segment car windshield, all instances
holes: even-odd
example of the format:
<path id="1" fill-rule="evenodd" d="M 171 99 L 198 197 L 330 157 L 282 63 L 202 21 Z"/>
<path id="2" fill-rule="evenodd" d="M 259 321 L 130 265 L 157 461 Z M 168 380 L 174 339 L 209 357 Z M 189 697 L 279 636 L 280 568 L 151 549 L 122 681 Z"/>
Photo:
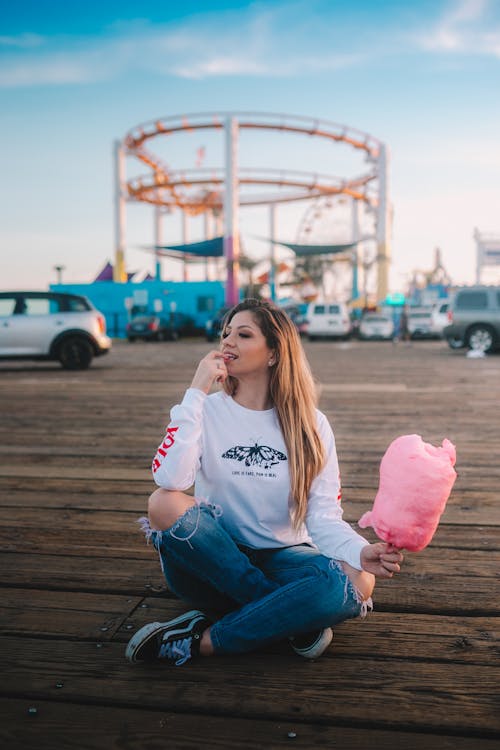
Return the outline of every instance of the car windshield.
<path id="1" fill-rule="evenodd" d="M 414 319 L 420 319 L 427 318 L 431 317 L 429 312 L 418 312 L 416 313 L 412 313 L 411 312 L 410 317 Z"/>
<path id="2" fill-rule="evenodd" d="M 365 322 L 372 323 L 384 323 L 389 322 L 389 319 L 385 317 L 381 316 L 369 316 L 364 319 Z"/>

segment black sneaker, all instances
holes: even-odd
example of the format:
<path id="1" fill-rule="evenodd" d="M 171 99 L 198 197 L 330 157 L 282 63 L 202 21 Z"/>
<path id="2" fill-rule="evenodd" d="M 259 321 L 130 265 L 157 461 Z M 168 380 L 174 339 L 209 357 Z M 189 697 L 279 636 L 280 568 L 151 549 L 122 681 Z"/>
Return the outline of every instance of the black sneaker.
<path id="1" fill-rule="evenodd" d="M 202 612 L 197 610 L 193 610 L 165 623 L 153 622 L 138 630 L 127 645 L 125 655 L 130 662 L 142 662 L 163 659 L 176 665 L 182 665 L 191 658 L 199 654 L 201 636 L 204 631 L 211 623 Z"/>
<path id="2" fill-rule="evenodd" d="M 296 653 L 301 656 L 308 659 L 316 659 L 325 651 L 330 644 L 333 638 L 333 632 L 331 628 L 326 628 L 319 631 L 315 631 L 295 636 L 290 639 L 291 646 Z"/>

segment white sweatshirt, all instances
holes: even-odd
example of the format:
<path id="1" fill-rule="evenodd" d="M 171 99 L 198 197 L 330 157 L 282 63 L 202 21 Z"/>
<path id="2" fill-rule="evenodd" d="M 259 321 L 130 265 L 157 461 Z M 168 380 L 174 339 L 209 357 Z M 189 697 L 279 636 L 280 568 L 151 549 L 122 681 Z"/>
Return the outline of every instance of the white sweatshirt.
<path id="1" fill-rule="evenodd" d="M 285 445 L 275 410 L 255 411 L 243 407 L 223 392 L 207 395 L 199 389 L 188 388 L 181 404 L 173 407 L 165 438 L 157 452 L 152 465 L 154 481 L 161 487 L 174 490 L 186 490 L 194 484 L 195 499 L 222 507 L 221 523 L 235 541 L 252 548 L 274 548 L 312 542 L 325 556 L 346 562 L 361 571 L 360 551 L 368 542 L 342 519 L 340 480 L 334 435 L 325 415 L 317 411 L 319 433 L 326 449 L 326 464 L 311 486 L 305 524 L 296 532 L 292 526 L 291 515 L 290 479 Z"/>

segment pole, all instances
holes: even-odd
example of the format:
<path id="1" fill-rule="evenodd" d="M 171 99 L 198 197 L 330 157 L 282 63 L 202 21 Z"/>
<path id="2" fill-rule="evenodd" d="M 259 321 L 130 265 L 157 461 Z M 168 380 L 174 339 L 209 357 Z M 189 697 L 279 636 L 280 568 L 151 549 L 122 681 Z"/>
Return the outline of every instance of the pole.
<path id="1" fill-rule="evenodd" d="M 233 117 L 227 117 L 225 125 L 226 149 L 226 168 L 224 206 L 225 229 L 224 234 L 224 253 L 227 269 L 227 277 L 225 295 L 226 305 L 230 307 L 238 303 L 239 297 L 239 234 L 238 211 L 239 207 L 238 194 L 237 160 L 238 156 L 238 120 Z"/>
<path id="2" fill-rule="evenodd" d="M 368 272 L 370 265 L 368 258 L 367 251 L 365 247 L 363 258 L 363 293 L 364 301 L 363 305 L 366 309 L 368 306 Z"/>
<path id="3" fill-rule="evenodd" d="M 276 228 L 276 207 L 274 203 L 271 203 L 269 207 L 270 211 L 269 215 L 270 217 L 270 264 L 269 279 L 270 293 L 272 301 L 276 301 L 277 295 L 276 270 L 276 248 L 275 244 Z"/>
<path id="4" fill-rule="evenodd" d="M 204 214 L 204 228 L 205 240 L 210 240 L 213 236 L 213 215 L 211 210 L 207 209 Z M 209 264 L 209 259 L 208 256 L 205 260 L 205 281 L 210 281 Z"/>
<path id="5" fill-rule="evenodd" d="M 476 242 L 476 283 L 478 286 L 481 282 L 482 256 L 482 245 L 479 230 L 475 227 L 473 236 Z"/>
<path id="6" fill-rule="evenodd" d="M 115 187 L 114 204 L 115 202 L 115 259 L 113 271 L 113 278 L 114 282 L 121 283 L 127 281 L 125 266 L 125 234 L 126 230 L 125 193 L 125 155 L 121 143 L 118 139 L 114 145 Z"/>
<path id="7" fill-rule="evenodd" d="M 186 245 L 189 241 L 189 234 L 188 217 L 186 211 L 182 209 L 182 244 Z M 187 262 L 184 254 L 183 263 L 183 281 L 186 282 L 188 281 L 188 273 Z"/>
<path id="8" fill-rule="evenodd" d="M 154 209 L 155 235 L 155 277 L 156 281 L 161 281 L 161 267 L 159 249 L 163 244 L 163 217 L 160 205 L 155 205 Z"/>
<path id="9" fill-rule="evenodd" d="M 391 224 L 389 190 L 389 176 L 388 172 L 389 160 L 389 155 L 388 150 L 385 144 L 381 144 L 377 162 L 378 169 L 379 195 L 377 214 L 377 228 L 376 232 L 377 240 L 377 302 L 384 300 L 388 291 L 388 281 L 390 261 L 390 234 Z"/>
<path id="10" fill-rule="evenodd" d="M 63 265 L 57 265 L 53 267 L 57 274 L 57 283 L 58 285 L 62 285 L 62 272 L 67 268 Z"/>
<path id="11" fill-rule="evenodd" d="M 213 214 L 213 217 L 215 225 L 215 236 L 218 237 L 222 236 L 224 233 L 224 222 L 222 210 L 217 209 Z M 225 275 L 225 261 L 224 257 L 216 257 L 214 260 L 215 271 L 217 280 L 222 280 Z"/>
<path id="12" fill-rule="evenodd" d="M 359 263 L 358 251 L 360 235 L 359 226 L 359 202 L 354 198 L 351 199 L 352 217 L 352 242 L 355 243 L 352 254 L 352 292 L 351 296 L 353 301 L 359 297 L 358 276 L 358 261 Z"/>

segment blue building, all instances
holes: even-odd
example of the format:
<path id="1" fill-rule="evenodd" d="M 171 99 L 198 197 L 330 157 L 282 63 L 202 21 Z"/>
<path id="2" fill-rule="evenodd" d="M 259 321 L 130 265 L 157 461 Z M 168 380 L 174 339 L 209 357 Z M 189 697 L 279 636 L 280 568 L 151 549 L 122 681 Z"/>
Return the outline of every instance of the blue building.
<path id="1" fill-rule="evenodd" d="M 108 334 L 113 337 L 124 338 L 126 334 L 125 327 L 134 314 L 167 314 L 173 311 L 187 315 L 193 319 L 196 327 L 203 329 L 207 320 L 211 318 L 217 310 L 224 306 L 224 284 L 219 281 L 182 282 L 148 280 L 138 283 L 134 282 L 116 283 L 112 281 L 97 281 L 86 284 L 50 284 L 51 291 L 66 292 L 85 296 L 105 315 Z"/>

